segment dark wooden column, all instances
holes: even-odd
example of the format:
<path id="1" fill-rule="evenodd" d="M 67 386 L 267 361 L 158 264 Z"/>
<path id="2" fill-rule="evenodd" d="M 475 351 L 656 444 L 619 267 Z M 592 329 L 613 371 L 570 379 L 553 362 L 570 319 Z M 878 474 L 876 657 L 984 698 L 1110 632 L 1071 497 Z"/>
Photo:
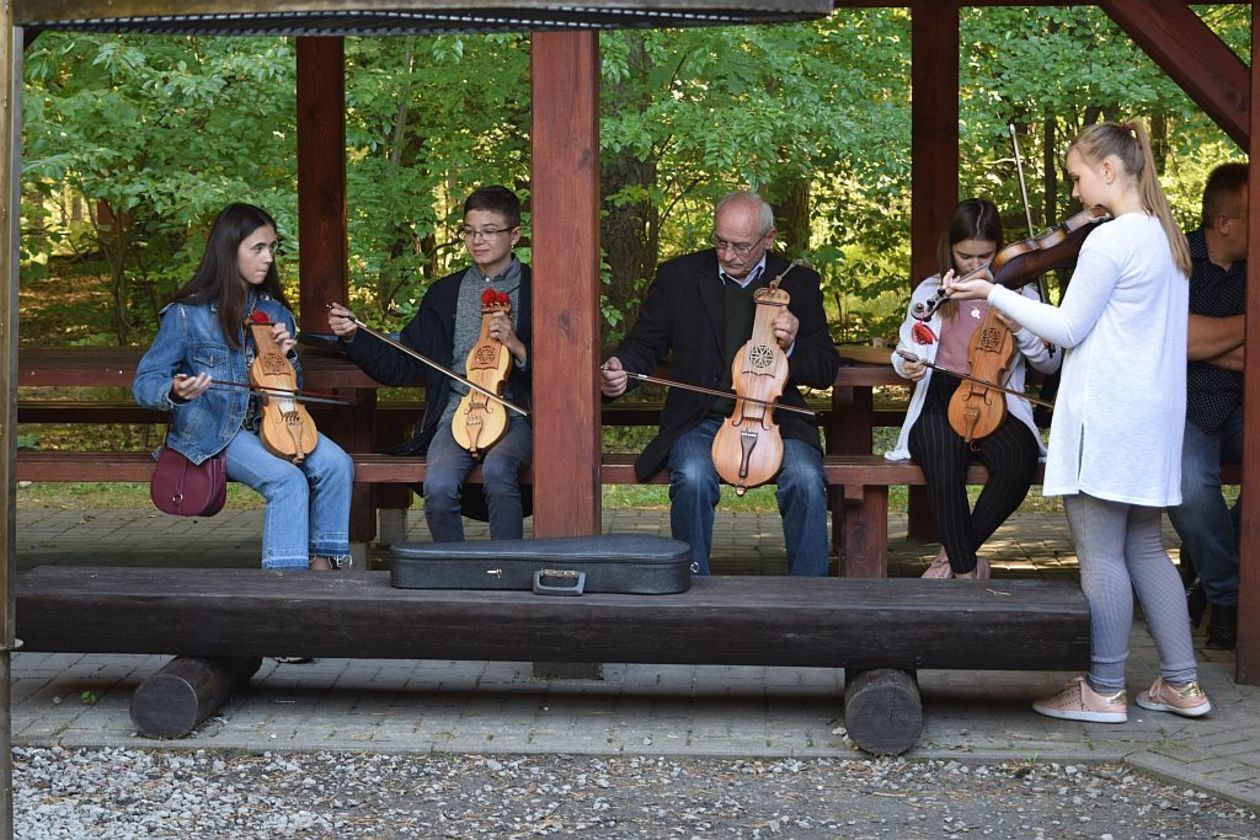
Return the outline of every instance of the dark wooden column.
<path id="1" fill-rule="evenodd" d="M 327 333 L 326 304 L 333 301 L 346 302 L 348 289 L 348 244 L 346 228 L 346 204 L 344 45 L 342 37 L 300 37 L 296 39 L 297 73 L 297 124 L 299 243 L 299 322 L 304 332 Z M 375 391 L 365 391 L 357 395 L 360 401 L 353 411 L 338 412 L 335 421 L 321 425 L 320 430 L 349 451 L 369 451 L 372 447 L 372 421 L 375 405 Z M 356 485 L 353 493 L 350 529 L 352 543 L 367 543 L 377 534 L 371 486 Z"/>
<path id="2" fill-rule="evenodd" d="M 19 224 L 22 127 L 23 29 L 14 28 L 10 2 L 0 4 L 0 195 L 4 196 L 0 216 L 0 287 L 3 291 L 0 307 L 0 469 L 4 477 L 0 489 L 0 551 L 4 551 L 0 563 L 0 838 L 13 836 L 11 680 L 11 652 L 15 646 L 16 522 L 16 445 L 19 307 Z"/>
<path id="3" fill-rule="evenodd" d="M 531 181 L 533 285 L 533 325 L 534 535 L 548 537 L 593 534 L 601 532 L 600 462 L 600 416 L 597 374 L 599 360 L 599 146 L 598 133 L 599 67 L 598 34 L 591 32 L 546 32 L 531 36 L 532 102 L 532 172 Z"/>
<path id="4" fill-rule="evenodd" d="M 344 48 L 343 38 L 299 37 L 296 41 L 297 65 L 297 93 L 300 273 L 300 322 L 305 330 L 328 333 L 325 305 L 330 301 L 346 301 L 348 251 L 346 216 Z"/>
<path id="5" fill-rule="evenodd" d="M 912 165 L 911 246 L 910 287 L 937 271 L 936 248 L 940 232 L 948 222 L 958 198 L 959 140 L 958 136 L 959 30 L 959 9 L 957 0 L 916 0 L 911 8 Z M 925 487 L 911 487 L 909 491 L 908 538 L 918 541 L 935 541 L 936 526 Z"/>
<path id="6" fill-rule="evenodd" d="M 1260 684 L 1260 477 L 1256 468 L 1260 463 L 1260 404 L 1260 340 L 1248 340 L 1245 346 L 1244 377 L 1244 433 L 1243 444 L 1242 497 L 1239 549 L 1240 560 L 1238 639 L 1236 653 L 1236 681 L 1246 684 Z M 1252 50 L 1250 66 L 1250 120 L 1249 157 L 1252 162 L 1260 162 L 1260 40 L 1256 36 L 1260 22 L 1260 12 L 1252 5 Z M 1249 245 L 1247 287 L 1246 332 L 1251 335 L 1253 326 L 1260 322 L 1260 260 L 1253 252 L 1260 250 L 1260 211 L 1250 215 Z M 1260 166 L 1251 166 L 1249 173 L 1249 196 L 1260 196 Z"/>

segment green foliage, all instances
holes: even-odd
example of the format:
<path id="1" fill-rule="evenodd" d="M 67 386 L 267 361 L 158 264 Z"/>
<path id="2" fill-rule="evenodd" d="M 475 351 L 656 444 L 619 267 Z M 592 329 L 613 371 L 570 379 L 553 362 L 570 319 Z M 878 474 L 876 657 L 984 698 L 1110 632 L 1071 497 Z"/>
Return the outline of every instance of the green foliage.
<path id="1" fill-rule="evenodd" d="M 909 16 L 904 8 L 845 9 L 817 22 L 772 26 L 601 33 L 601 150 L 605 259 L 602 275 L 606 339 L 616 339 L 632 319 L 657 263 L 706 243 L 714 200 L 731 189 L 758 188 L 779 210 L 780 247 L 818 267 L 837 340 L 890 337 L 901 318 L 909 285 L 910 141 Z M 76 332 L 76 340 L 142 343 L 154 327 L 157 304 L 188 277 L 200 256 L 207 222 L 223 204 L 237 199 L 259 203 L 277 216 L 287 244 L 289 283 L 296 278 L 296 142 L 294 45 L 289 39 L 182 38 L 42 33 L 26 53 L 23 285 L 39 287 L 71 257 L 107 277 L 112 310 L 102 324 Z M 457 229 L 465 196 L 480 184 L 503 183 L 529 198 L 529 38 L 522 35 L 346 39 L 348 224 L 352 299 L 395 328 L 411 314 L 429 283 L 466 262 Z M 1194 227 L 1202 180 L 1211 166 L 1241 153 L 1099 9 L 1089 7 L 982 7 L 961 12 L 960 193 L 989 196 L 1001 206 L 1011 237 L 1027 230 L 1006 125 L 1018 126 L 1036 228 L 1061 219 L 1074 209 L 1062 170 L 1063 148 L 1080 127 L 1101 118 L 1140 116 L 1151 126 L 1167 192 L 1183 225 Z M 1212 5 L 1199 13 L 1245 59 L 1249 51 L 1249 8 Z M 521 255 L 528 260 L 528 214 Z"/>

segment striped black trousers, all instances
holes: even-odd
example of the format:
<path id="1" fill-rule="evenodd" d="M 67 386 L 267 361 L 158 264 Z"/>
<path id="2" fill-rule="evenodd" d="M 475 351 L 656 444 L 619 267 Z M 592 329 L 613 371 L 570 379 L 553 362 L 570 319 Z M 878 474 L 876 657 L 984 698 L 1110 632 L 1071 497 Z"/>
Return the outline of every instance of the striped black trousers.
<path id="1" fill-rule="evenodd" d="M 947 413 L 949 401 L 961 381 L 957 378 L 936 370 L 932 376 L 922 410 L 910 432 L 908 440 L 909 451 L 924 473 L 940 539 L 955 574 L 968 573 L 976 567 L 976 551 L 1024 500 L 1034 479 L 1040 451 L 1037 440 L 1026 425 L 1008 413 L 997 431 L 969 445 L 949 424 Z M 967 497 L 966 470 L 973 457 L 984 463 L 990 475 L 972 510 Z"/>

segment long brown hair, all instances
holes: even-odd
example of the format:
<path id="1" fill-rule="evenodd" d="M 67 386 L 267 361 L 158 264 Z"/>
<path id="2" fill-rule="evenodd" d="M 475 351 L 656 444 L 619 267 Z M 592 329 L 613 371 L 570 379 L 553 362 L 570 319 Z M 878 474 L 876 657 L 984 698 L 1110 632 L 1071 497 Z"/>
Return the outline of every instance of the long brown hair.
<path id="1" fill-rule="evenodd" d="M 1191 259 L 1188 244 L 1173 216 L 1156 174 L 1154 160 L 1147 132 L 1142 121 L 1135 120 L 1124 124 L 1108 122 L 1089 126 L 1082 130 L 1069 146 L 1068 152 L 1075 150 L 1092 166 L 1096 166 L 1109 156 L 1117 158 L 1128 174 L 1136 178 L 1139 200 L 1143 209 L 1158 219 L 1166 234 L 1175 264 L 1188 277 L 1191 270 Z"/>
<path id="2" fill-rule="evenodd" d="M 169 302 L 181 302 L 195 305 L 217 303 L 220 323 L 229 346 L 236 348 L 240 346 L 238 338 L 242 333 L 242 326 L 249 285 L 241 275 L 237 264 L 237 255 L 240 244 L 261 227 L 268 226 L 277 231 L 276 222 L 267 212 L 253 205 L 234 202 L 223 209 L 213 223 L 201 261 L 191 280 L 173 295 Z M 259 289 L 288 308 L 274 261 Z"/>
<path id="3" fill-rule="evenodd" d="M 942 232 L 937 249 L 938 270 L 941 276 L 955 268 L 952 247 L 958 243 L 970 239 L 994 242 L 996 250 L 1000 250 L 1003 244 L 1003 228 L 998 209 L 991 201 L 978 198 L 968 198 L 957 205 L 949 224 Z M 943 318 L 953 318 L 958 310 L 958 302 L 950 299 L 939 307 Z"/>

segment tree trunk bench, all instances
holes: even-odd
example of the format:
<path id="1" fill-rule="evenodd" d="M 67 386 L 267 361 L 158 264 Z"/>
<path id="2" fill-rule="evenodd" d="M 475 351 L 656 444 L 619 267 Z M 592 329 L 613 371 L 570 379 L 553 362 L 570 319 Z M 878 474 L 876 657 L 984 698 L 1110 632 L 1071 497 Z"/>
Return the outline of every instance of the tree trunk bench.
<path id="1" fill-rule="evenodd" d="M 1088 606 L 1075 583 L 1006 579 L 982 584 L 905 580 L 767 577 L 708 577 L 695 579 L 690 592 L 652 596 L 593 594 L 564 598 L 505 591 L 391 589 L 386 571 L 347 575 L 252 570 L 50 567 L 37 568 L 17 580 L 16 628 L 24 650 L 50 652 L 170 654 L 201 659 L 190 666 L 171 666 L 185 675 L 158 674 L 185 694 L 202 720 L 256 657 L 273 656 L 774 666 L 844 668 L 848 671 L 846 724 L 855 743 L 874 752 L 904 752 L 918 736 L 923 716 L 912 671 L 919 669 L 1079 670 L 1088 664 L 1090 640 Z M 172 693 L 141 685 L 132 706 L 139 723 L 154 715 L 169 734 L 172 715 L 162 710 Z M 205 674 L 223 662 L 220 676 Z M 144 708 L 147 694 L 158 708 Z"/>

